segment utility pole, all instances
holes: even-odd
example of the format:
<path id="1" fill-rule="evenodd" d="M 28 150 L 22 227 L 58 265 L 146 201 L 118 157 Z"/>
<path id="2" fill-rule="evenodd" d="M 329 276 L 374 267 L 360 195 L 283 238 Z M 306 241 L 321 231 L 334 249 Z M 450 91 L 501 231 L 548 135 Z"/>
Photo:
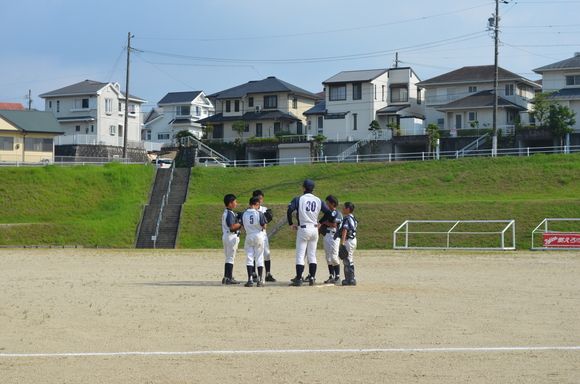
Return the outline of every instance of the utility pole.
<path id="1" fill-rule="evenodd" d="M 28 95 L 28 110 L 31 110 L 32 101 L 31 96 L 31 90 L 29 90 Z"/>
<path id="2" fill-rule="evenodd" d="M 126 91 L 125 100 L 124 118 L 123 137 L 123 158 L 126 159 L 127 157 L 127 143 L 128 125 L 129 103 L 129 95 L 130 63 L 131 41 L 131 34 L 129 31 L 128 35 L 127 56 L 126 78 L 126 82 L 125 93 Z"/>
<path id="3" fill-rule="evenodd" d="M 505 4 L 509 3 L 505 0 L 495 0 L 495 13 L 492 18 L 489 19 L 488 29 L 493 30 L 494 46 L 495 50 L 494 57 L 494 90 L 493 119 L 492 142 L 492 158 L 497 156 L 498 143 L 497 141 L 498 129 L 498 92 L 499 70 L 498 62 L 499 50 L 499 23 L 500 19 L 499 14 L 499 1 Z"/>
<path id="4" fill-rule="evenodd" d="M 399 68 L 399 59 L 398 52 L 396 52 L 395 64 L 395 68 Z"/>

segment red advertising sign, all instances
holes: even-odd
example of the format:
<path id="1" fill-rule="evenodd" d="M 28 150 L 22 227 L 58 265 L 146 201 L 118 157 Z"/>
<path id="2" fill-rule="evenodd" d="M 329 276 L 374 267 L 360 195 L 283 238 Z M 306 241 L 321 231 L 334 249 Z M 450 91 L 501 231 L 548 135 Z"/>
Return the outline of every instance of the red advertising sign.
<path id="1" fill-rule="evenodd" d="M 543 233 L 543 247 L 549 247 L 576 248 L 580 248 L 580 233 Z"/>

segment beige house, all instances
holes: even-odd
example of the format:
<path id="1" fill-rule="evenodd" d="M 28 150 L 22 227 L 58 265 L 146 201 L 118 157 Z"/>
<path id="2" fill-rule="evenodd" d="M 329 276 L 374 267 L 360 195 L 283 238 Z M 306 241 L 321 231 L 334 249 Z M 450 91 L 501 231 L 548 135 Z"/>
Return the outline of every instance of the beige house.
<path id="1" fill-rule="evenodd" d="M 259 81 L 252 81 L 208 96 L 215 106 L 215 115 L 197 121 L 206 125 L 211 125 L 215 128 L 209 137 L 215 140 L 232 141 L 237 138 L 247 139 L 251 137 L 262 138 L 275 137 L 276 132 L 289 132 L 293 134 L 306 135 L 312 132 L 306 132 L 305 120 L 303 113 L 314 106 L 319 97 L 315 94 L 273 77 L 269 77 Z M 247 123 L 246 131 L 240 135 L 232 129 L 233 124 L 240 120 Z"/>
<path id="2" fill-rule="evenodd" d="M 54 161 L 54 137 L 64 133 L 60 124 L 51 112 L 31 110 L 0 110 L 0 162 L 50 162 Z"/>

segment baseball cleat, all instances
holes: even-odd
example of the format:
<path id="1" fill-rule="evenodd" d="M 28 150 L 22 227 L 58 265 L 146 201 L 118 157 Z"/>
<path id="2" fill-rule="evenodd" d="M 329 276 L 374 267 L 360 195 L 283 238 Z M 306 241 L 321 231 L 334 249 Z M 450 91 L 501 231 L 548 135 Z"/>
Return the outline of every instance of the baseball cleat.
<path id="1" fill-rule="evenodd" d="M 268 274 L 265 279 L 266 282 L 276 282 L 277 280 L 270 274 Z"/>
<path id="2" fill-rule="evenodd" d="M 333 276 L 329 276 L 329 279 L 325 281 L 324 280 L 324 284 L 334 284 L 336 280 Z"/>
<path id="3" fill-rule="evenodd" d="M 239 284 L 241 283 L 237 281 L 233 278 L 226 278 L 225 284 L 228 285 L 232 285 Z"/>
<path id="4" fill-rule="evenodd" d="M 222 284 L 226 284 L 226 279 L 228 278 L 224 277 L 223 276 L 222 283 Z"/>
<path id="5" fill-rule="evenodd" d="M 258 287 L 263 287 L 265 286 L 263 281 L 260 279 L 259 281 L 258 279 L 257 286 Z"/>
<path id="6" fill-rule="evenodd" d="M 255 274 L 252 274 L 252 278 L 253 282 L 257 282 L 258 281 L 258 277 L 257 274 L 253 273 Z"/>
<path id="7" fill-rule="evenodd" d="M 309 275 L 308 275 L 302 279 L 302 282 L 309 282 L 309 281 L 311 277 L 310 273 Z"/>
<path id="8" fill-rule="evenodd" d="M 309 286 L 314 286 L 315 284 L 315 279 L 314 277 L 310 277 L 309 282 Z"/>
<path id="9" fill-rule="evenodd" d="M 249 281 L 245 283 L 244 286 L 247 287 L 253 287 L 253 282 L 251 281 Z"/>
<path id="10" fill-rule="evenodd" d="M 301 280 L 296 280 L 295 282 L 293 278 L 293 282 L 290 284 L 288 285 L 291 286 L 302 286 L 303 284 Z"/>
<path id="11" fill-rule="evenodd" d="M 344 280 L 342 281 L 342 285 L 345 286 L 350 285 L 355 286 L 357 285 L 356 280 L 352 279 L 354 280 Z"/>
<path id="12" fill-rule="evenodd" d="M 295 282 L 300 281 L 301 283 L 302 279 L 299 277 L 297 276 L 295 277 L 290 280 L 291 282 Z"/>
<path id="13" fill-rule="evenodd" d="M 333 282 L 335 284 L 340 284 L 341 282 L 340 276 L 336 276 L 336 277 Z"/>

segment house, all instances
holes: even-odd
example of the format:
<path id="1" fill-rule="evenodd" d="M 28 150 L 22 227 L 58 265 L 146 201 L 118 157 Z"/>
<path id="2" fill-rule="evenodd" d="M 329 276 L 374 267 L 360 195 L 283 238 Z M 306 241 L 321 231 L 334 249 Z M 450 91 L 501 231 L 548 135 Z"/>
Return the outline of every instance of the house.
<path id="1" fill-rule="evenodd" d="M 39 162 L 43 161 L 50 162 L 54 161 L 54 137 L 64 133 L 62 127 L 54 116 L 52 112 L 31 110 L 0 110 L 0 161 L 7 162 Z"/>
<path id="2" fill-rule="evenodd" d="M 117 147 L 124 147 L 125 103 L 128 97 L 120 88 L 119 83 L 104 83 L 90 80 L 86 80 L 81 82 L 40 95 L 45 101 L 45 110 L 53 113 L 62 126 L 66 136 L 57 138 L 56 145 L 69 145 L 73 144 L 88 145 L 103 145 Z M 128 103 L 127 146 L 133 148 L 142 148 L 141 135 L 141 117 L 142 105 L 147 101 L 129 94 Z"/>
<path id="3" fill-rule="evenodd" d="M 442 131 L 447 131 L 453 136 L 459 134 L 458 130 L 464 129 L 493 127 L 494 96 L 493 92 L 495 67 L 491 65 L 464 67 L 424 81 L 418 84 L 426 89 L 426 124 L 437 124 Z M 522 124 L 529 125 L 529 119 L 527 114 L 536 91 L 541 89 L 541 85 L 514 73 L 499 67 L 498 72 L 498 109 L 497 116 L 498 128 L 508 131 L 512 130 L 517 117 L 520 116 Z"/>
<path id="4" fill-rule="evenodd" d="M 568 108 L 580 116 L 580 52 L 576 52 L 574 57 L 541 67 L 533 70 L 535 72 L 542 75 L 543 91 L 555 91 L 550 97 L 557 100 L 559 104 L 570 107 Z M 576 125 L 572 127 L 576 130 L 580 129 L 580 119 L 576 118 Z"/>
<path id="5" fill-rule="evenodd" d="M 147 142 L 164 143 L 170 143 L 176 134 L 181 131 L 186 130 L 190 132 L 197 138 L 201 138 L 203 134 L 202 130 L 202 126 L 198 121 L 214 114 L 215 110 L 213 105 L 206 96 L 203 91 L 191 91 L 187 92 L 171 92 L 164 96 L 157 104 L 158 107 L 151 110 L 145 119 L 142 138 Z"/>
<path id="6" fill-rule="evenodd" d="M 215 106 L 216 114 L 197 121 L 206 125 L 212 125 L 214 129 L 210 137 L 215 140 L 232 141 L 237 138 L 246 139 L 250 137 L 263 138 L 274 137 L 277 132 L 287 132 L 300 135 L 310 134 L 305 128 L 304 112 L 314 106 L 319 97 L 315 94 L 281 80 L 273 76 L 262 80 L 250 82 L 212 94 L 208 96 Z M 234 122 L 242 120 L 247 124 L 246 131 L 240 135 L 232 129 Z"/>
<path id="7" fill-rule="evenodd" d="M 343 71 L 323 82 L 325 93 L 325 101 L 309 110 L 305 113 L 308 119 L 308 128 L 312 127 L 312 131 L 327 137 L 329 141 L 359 141 L 370 135 L 369 127 L 372 120 L 377 120 L 381 128 L 386 128 L 386 124 L 393 122 L 397 123 L 406 134 L 423 134 L 424 109 L 422 91 L 417 85 L 420 80 L 411 67 L 399 68 L 350 71 Z"/>
<path id="8" fill-rule="evenodd" d="M 24 106 L 20 103 L 12 103 L 0 102 L 0 110 L 25 110 Z"/>

